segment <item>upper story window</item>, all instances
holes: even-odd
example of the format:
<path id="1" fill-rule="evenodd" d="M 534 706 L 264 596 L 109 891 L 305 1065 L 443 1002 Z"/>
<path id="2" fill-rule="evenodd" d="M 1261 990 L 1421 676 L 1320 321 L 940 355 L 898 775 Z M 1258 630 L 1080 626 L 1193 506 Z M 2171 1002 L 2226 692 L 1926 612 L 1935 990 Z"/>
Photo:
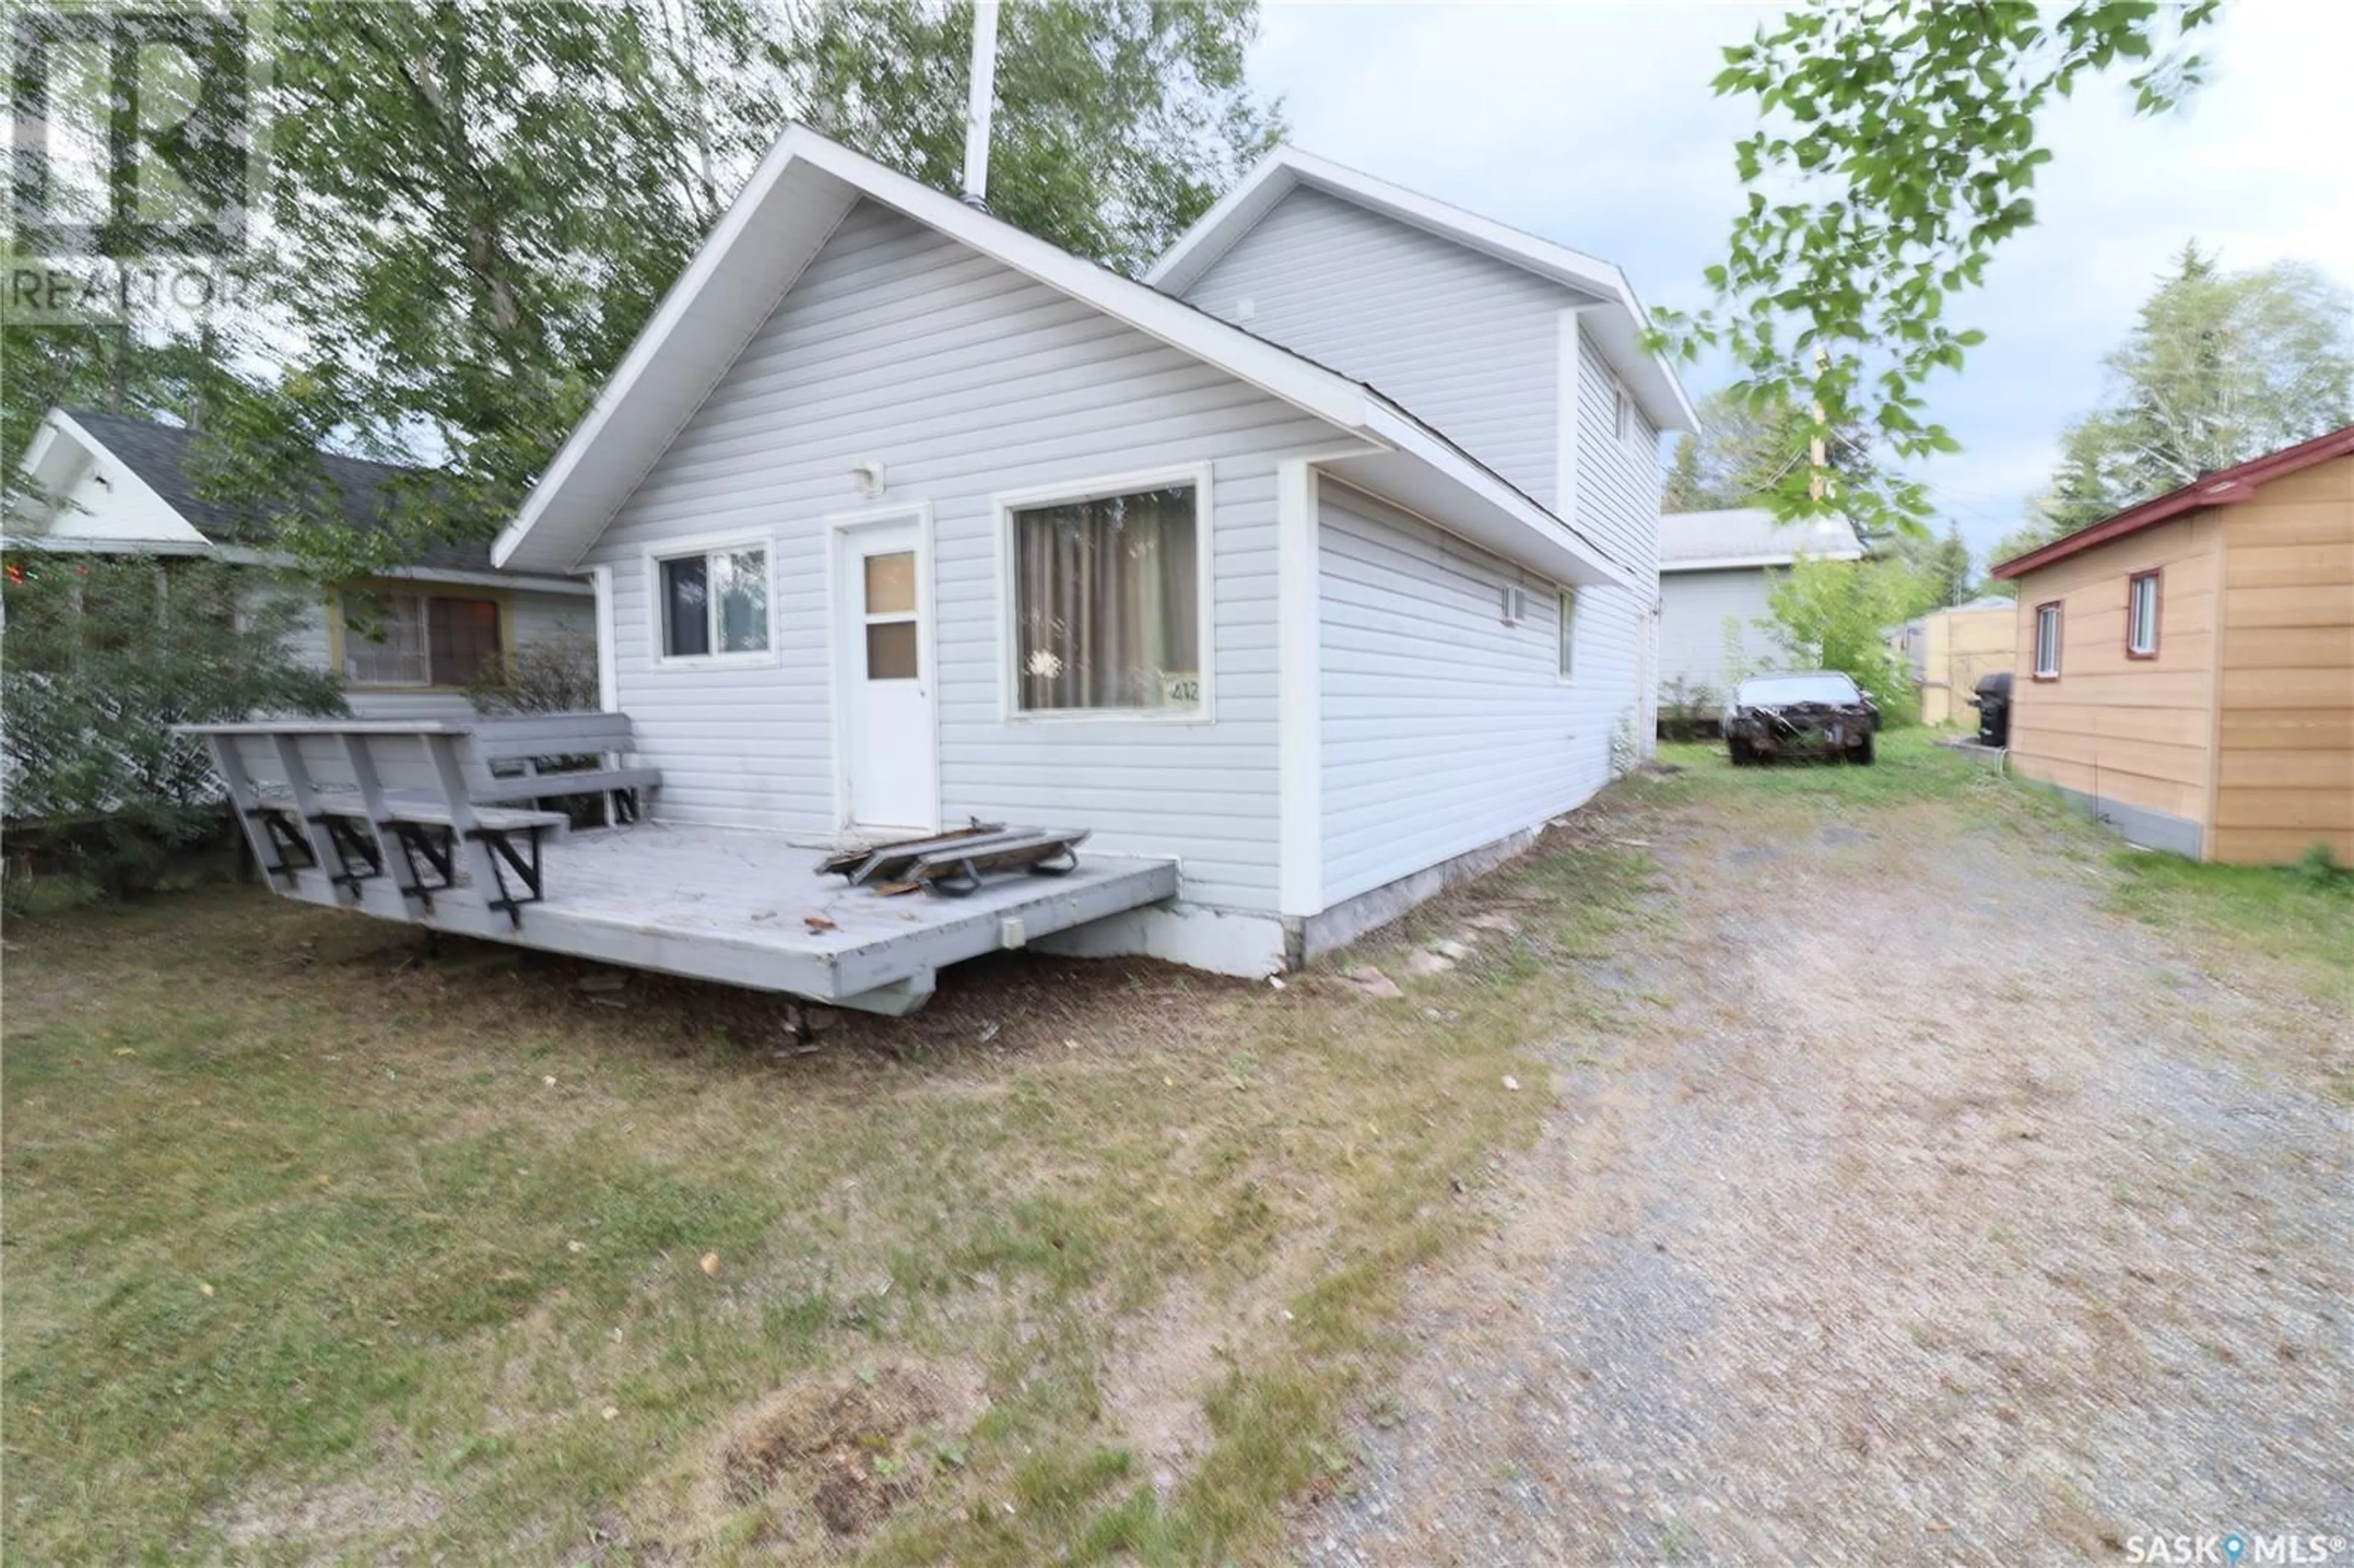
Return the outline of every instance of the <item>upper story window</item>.
<path id="1" fill-rule="evenodd" d="M 2126 655 L 2137 660 L 2156 658 L 2158 643 L 2161 575 L 2157 569 L 2131 576 L 2128 580 L 2126 627 Z"/>
<path id="2" fill-rule="evenodd" d="M 355 687 L 462 688 L 473 683 L 504 649 L 501 605 L 495 598 L 365 589 L 344 594 L 345 680 Z"/>
<path id="3" fill-rule="evenodd" d="M 1574 588 L 1564 588 L 1560 591 L 1558 601 L 1558 630 L 1557 672 L 1560 678 L 1566 680 L 1574 675 L 1576 594 Z"/>
<path id="4" fill-rule="evenodd" d="M 769 560 L 767 548 L 745 543 L 655 557 L 655 588 L 659 601 L 661 657 L 665 660 L 763 659 L 771 646 Z"/>
<path id="5" fill-rule="evenodd" d="M 2038 680 L 2055 680 L 2061 672 L 2062 636 L 2062 605 L 2058 600 L 2038 605 L 2035 613 L 2035 630 L 2033 677 Z"/>
<path id="6" fill-rule="evenodd" d="M 1175 482 L 1008 508 L 1013 626 L 1013 709 L 1024 715 L 1113 711 L 1198 712 L 1204 705 L 1203 486 L 1197 482 Z"/>

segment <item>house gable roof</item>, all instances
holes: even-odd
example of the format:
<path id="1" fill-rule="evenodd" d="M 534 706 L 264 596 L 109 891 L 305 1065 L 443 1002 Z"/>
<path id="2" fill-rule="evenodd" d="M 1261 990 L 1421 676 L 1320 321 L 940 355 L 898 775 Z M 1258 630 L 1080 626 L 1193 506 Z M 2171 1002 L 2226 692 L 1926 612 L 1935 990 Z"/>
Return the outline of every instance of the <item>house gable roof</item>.
<path id="1" fill-rule="evenodd" d="M 1628 583 L 1627 574 L 1582 535 L 1403 408 L 1371 387 L 1100 265 L 1068 252 L 796 124 L 778 141 L 673 287 L 491 552 L 501 567 L 570 571 L 693 415 L 858 201 L 872 200 L 1370 443 L 1373 454 L 1338 463 L 1411 505 L 1441 507 L 1481 543 L 1571 581 Z"/>
<path id="2" fill-rule="evenodd" d="M 1310 187 L 1522 269 L 1606 302 L 1588 318 L 1588 331 L 1653 423 L 1661 429 L 1697 430 L 1698 416 L 1668 359 L 1643 347 L 1641 336 L 1649 327 L 1649 314 L 1622 270 L 1613 264 L 1285 144 L 1271 152 L 1181 238 L 1146 275 L 1146 281 L 1168 293 L 1182 295 L 1294 189 Z"/>
<path id="3" fill-rule="evenodd" d="M 2198 509 L 2250 500 L 2260 485 L 2354 451 L 2354 425 L 2349 425 L 2306 441 L 2203 476 L 2194 482 L 2075 531 L 2034 550 L 1993 567 L 1989 575 L 2001 579 L 2013 579 Z"/>
<path id="4" fill-rule="evenodd" d="M 1785 523 L 1764 509 L 1745 508 L 1663 514 L 1659 521 L 1659 569 L 1663 575 L 1691 571 L 1788 567 L 1802 555 L 1812 559 L 1853 560 L 1863 556 L 1863 546 L 1845 519 L 1828 517 Z"/>
<path id="5" fill-rule="evenodd" d="M 184 427 L 86 408 L 52 408 L 26 454 L 25 468 L 45 485 L 65 476 L 112 465 L 154 521 L 166 515 L 179 526 L 166 534 L 44 533 L 10 540 L 11 545 L 100 552 L 223 555 L 239 561 L 283 564 L 270 523 L 249 509 L 204 497 L 197 482 L 199 433 Z M 322 452 L 318 461 L 344 518 L 361 533 L 384 527 L 392 503 L 387 489 L 393 482 L 430 471 Z M 438 542 L 389 575 L 460 581 L 509 577 L 493 571 L 486 542 Z M 514 578 L 516 585 L 563 592 L 579 591 L 574 581 Z"/>

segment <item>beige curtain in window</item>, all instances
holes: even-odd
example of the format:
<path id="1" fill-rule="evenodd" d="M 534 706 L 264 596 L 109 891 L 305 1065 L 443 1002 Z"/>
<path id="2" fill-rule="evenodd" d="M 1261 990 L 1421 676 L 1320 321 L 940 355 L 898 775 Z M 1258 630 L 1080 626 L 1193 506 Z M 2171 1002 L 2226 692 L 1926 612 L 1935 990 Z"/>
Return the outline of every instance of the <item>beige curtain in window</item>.
<path id="1" fill-rule="evenodd" d="M 1197 702 L 1199 668 L 1197 521 L 1194 487 L 1187 485 L 1018 512 L 1015 517 L 1019 636 L 1018 687 L 1023 710 L 1181 707 Z"/>

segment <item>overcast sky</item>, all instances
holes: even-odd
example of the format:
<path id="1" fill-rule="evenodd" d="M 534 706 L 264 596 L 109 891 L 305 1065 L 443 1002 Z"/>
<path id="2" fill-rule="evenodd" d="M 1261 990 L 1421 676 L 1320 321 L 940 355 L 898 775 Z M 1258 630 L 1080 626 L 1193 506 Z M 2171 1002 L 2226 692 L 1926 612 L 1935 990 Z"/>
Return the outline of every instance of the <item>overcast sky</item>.
<path id="1" fill-rule="evenodd" d="M 2040 226 L 2001 251 L 1983 291 L 1948 303 L 1948 315 L 1990 334 L 1964 374 L 1931 385 L 1932 408 L 1966 447 L 1925 471 L 1940 502 L 1979 553 L 2013 526 L 2051 469 L 2061 427 L 2100 397 L 2100 356 L 2125 336 L 2135 311 L 2186 240 L 2196 237 L 2233 269 L 2305 259 L 2354 287 L 2354 0 L 2232 0 L 2200 46 L 2211 63 L 2211 85 L 2185 109 L 2161 121 L 2134 120 L 2122 84 L 2082 91 L 2048 121 L 2055 159 L 2037 185 Z M 1284 96 L 1297 145 L 1617 262 L 1651 303 L 1701 305 L 1700 270 L 1716 258 L 1737 197 L 1729 149 L 1751 123 L 1743 104 L 1710 94 L 1722 45 L 1745 37 L 1765 12 L 1755 6 L 1691 4 L 1320 5 L 1267 2 L 1253 74 L 1261 90 Z"/>

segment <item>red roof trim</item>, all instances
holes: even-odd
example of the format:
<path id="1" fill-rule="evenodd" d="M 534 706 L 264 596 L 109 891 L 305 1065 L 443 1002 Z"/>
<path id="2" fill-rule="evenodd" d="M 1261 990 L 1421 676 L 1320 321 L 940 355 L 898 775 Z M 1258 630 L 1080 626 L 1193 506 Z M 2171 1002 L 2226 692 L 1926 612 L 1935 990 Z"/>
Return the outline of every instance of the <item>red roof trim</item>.
<path id="1" fill-rule="evenodd" d="M 2119 538 L 2202 507 L 2252 500 L 2258 486 L 2337 457 L 2354 453 L 2354 424 L 2236 466 L 2207 474 L 2191 483 L 2086 526 L 2039 548 L 1991 567 L 1990 576 L 2004 579 L 2016 578 Z"/>

